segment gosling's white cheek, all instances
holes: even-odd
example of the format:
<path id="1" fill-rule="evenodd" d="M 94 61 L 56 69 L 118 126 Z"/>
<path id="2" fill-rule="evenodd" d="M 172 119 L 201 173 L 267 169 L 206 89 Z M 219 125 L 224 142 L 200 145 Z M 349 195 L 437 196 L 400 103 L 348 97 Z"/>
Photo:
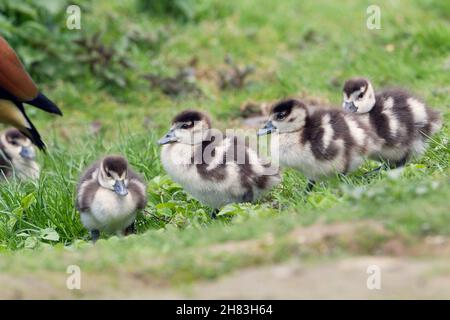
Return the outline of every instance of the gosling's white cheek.
<path id="1" fill-rule="evenodd" d="M 176 141 L 188 144 L 190 144 L 192 139 L 189 133 L 188 132 L 176 131 L 175 132 L 175 136 L 176 136 L 178 140 Z"/>
<path id="2" fill-rule="evenodd" d="M 362 101 L 364 102 L 360 102 L 357 106 L 358 108 L 357 113 L 365 113 L 370 111 L 371 107 L 370 102 L 368 101 Z"/>

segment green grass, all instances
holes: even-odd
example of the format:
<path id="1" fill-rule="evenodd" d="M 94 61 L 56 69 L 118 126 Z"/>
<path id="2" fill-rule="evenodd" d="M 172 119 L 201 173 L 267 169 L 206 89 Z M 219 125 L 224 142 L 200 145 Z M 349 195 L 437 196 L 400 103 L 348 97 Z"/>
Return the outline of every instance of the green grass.
<path id="1" fill-rule="evenodd" d="M 442 10 L 435 9 L 439 1 L 381 1 L 382 30 L 368 30 L 365 25 L 366 1 L 267 1 L 245 0 L 228 4 L 217 1 L 207 4 L 201 0 L 195 20 L 180 21 L 170 17 L 156 17 L 138 9 L 133 1 L 97 1 L 83 17 L 83 30 L 103 29 L 106 41 L 113 42 L 126 32 L 136 27 L 144 31 L 165 30 L 167 38 L 157 50 L 133 50 L 128 56 L 136 65 L 128 88 L 105 90 L 90 74 L 82 81 L 55 81 L 42 87 L 47 95 L 59 103 L 64 112 L 64 118 L 54 118 L 28 108 L 30 115 L 49 146 L 49 155 L 41 154 L 42 176 L 37 183 L 12 182 L 3 184 L 0 190 L 0 249 L 7 258 L 0 258 L 0 265 L 14 269 L 20 265 L 37 267 L 43 265 L 58 268 L 68 261 L 59 257 L 68 254 L 61 246 L 70 246 L 75 259 L 88 261 L 94 271 L 126 259 L 131 267 L 140 254 L 157 259 L 164 256 L 164 264 L 145 269 L 166 279 L 175 272 L 184 279 L 213 276 L 243 265 L 288 257 L 296 254 L 280 241 L 278 248 L 268 250 L 267 259 L 251 257 L 244 259 L 231 255 L 222 257 L 207 254 L 202 262 L 192 261 L 193 252 L 201 247 L 220 242 L 258 238 L 269 232 L 281 237 L 287 230 L 319 221 L 379 220 L 391 230 L 417 239 L 425 235 L 450 235 L 450 222 L 448 218 L 449 170 L 450 43 L 450 25 Z M 377 88 L 392 84 L 407 87 L 425 99 L 429 105 L 444 112 L 445 127 L 433 138 L 425 156 L 407 165 L 401 174 L 383 172 L 367 178 L 363 174 L 377 163 L 366 163 L 361 169 L 347 177 L 337 177 L 321 184 L 310 195 L 305 195 L 306 179 L 299 173 L 287 169 L 283 174 L 283 183 L 255 205 L 232 205 L 224 208 L 216 221 L 209 218 L 209 209 L 190 197 L 166 176 L 159 161 L 159 149 L 155 142 L 165 131 L 176 112 L 186 108 L 205 110 L 213 116 L 216 128 L 240 127 L 237 117 L 240 105 L 249 100 L 270 101 L 302 92 L 340 106 L 342 84 L 347 77 L 362 75 L 369 77 Z M 85 243 L 89 236 L 81 225 L 74 204 L 74 189 L 81 172 L 90 162 L 107 153 L 123 153 L 148 182 L 149 205 L 138 219 L 138 235 L 126 240 L 113 238 L 100 241 L 97 247 L 106 253 L 97 261 L 91 261 L 88 254 L 94 249 Z M 208 75 L 226 67 L 223 61 L 228 52 L 239 65 L 251 64 L 256 68 L 245 88 L 220 91 L 211 76 L 199 76 L 197 83 L 204 93 L 202 97 L 187 95 L 176 98 L 167 97 L 159 89 L 151 89 L 141 75 L 151 72 L 174 76 L 178 65 L 186 63 L 195 56 L 198 60 L 198 72 Z M 91 126 L 93 120 L 101 123 L 100 134 L 93 136 Z M 118 27 L 105 27 L 112 16 Z M 41 252 L 38 248 L 50 246 L 60 249 Z M 13 257 L 7 252 L 25 248 L 34 249 L 18 251 Z"/>

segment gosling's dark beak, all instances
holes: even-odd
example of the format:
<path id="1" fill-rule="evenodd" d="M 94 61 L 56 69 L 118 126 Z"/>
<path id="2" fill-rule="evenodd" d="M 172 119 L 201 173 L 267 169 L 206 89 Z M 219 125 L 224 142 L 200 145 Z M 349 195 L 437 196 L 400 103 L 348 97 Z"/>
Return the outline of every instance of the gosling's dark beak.
<path id="1" fill-rule="evenodd" d="M 278 129 L 273 125 L 272 121 L 268 121 L 263 128 L 259 129 L 257 135 L 260 136 L 264 135 L 269 134 L 276 131 Z"/>
<path id="2" fill-rule="evenodd" d="M 353 102 L 344 102 L 344 111 L 354 113 L 356 113 L 358 109 L 359 108 L 355 106 Z"/>
<path id="3" fill-rule="evenodd" d="M 31 160 L 35 158 L 35 153 L 33 148 L 31 147 L 22 147 L 20 153 L 19 153 L 21 157 L 25 159 L 29 159 Z"/>
<path id="4" fill-rule="evenodd" d="M 114 190 L 118 195 L 122 196 L 126 196 L 128 193 L 128 191 L 123 181 L 117 179 L 114 185 Z"/>
<path id="5" fill-rule="evenodd" d="M 157 142 L 159 143 L 157 144 L 162 145 L 167 144 L 169 143 L 178 141 L 178 139 L 175 135 L 175 132 L 173 130 L 169 130 L 169 132 Z"/>

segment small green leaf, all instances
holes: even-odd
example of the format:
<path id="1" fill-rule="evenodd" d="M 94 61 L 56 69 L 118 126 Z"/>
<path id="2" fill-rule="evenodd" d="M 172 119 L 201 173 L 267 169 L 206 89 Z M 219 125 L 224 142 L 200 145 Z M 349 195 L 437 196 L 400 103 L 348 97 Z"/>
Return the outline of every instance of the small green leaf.
<path id="1" fill-rule="evenodd" d="M 37 237 L 31 236 L 26 239 L 24 245 L 25 248 L 32 249 L 36 247 L 39 241 L 38 241 Z"/>
<path id="2" fill-rule="evenodd" d="M 57 242 L 60 238 L 58 233 L 52 228 L 48 228 L 40 230 L 40 238 L 44 240 L 53 241 Z"/>
<path id="3" fill-rule="evenodd" d="M 10 217 L 7 224 L 9 230 L 13 230 L 17 222 L 17 218 L 14 216 L 10 216 Z"/>
<path id="4" fill-rule="evenodd" d="M 34 193 L 30 193 L 21 199 L 21 207 L 24 209 L 28 209 L 36 200 Z"/>
<path id="5" fill-rule="evenodd" d="M 176 208 L 176 204 L 172 202 L 166 202 L 164 203 L 160 203 L 156 205 L 156 208 L 159 209 L 174 209 Z"/>
<path id="6" fill-rule="evenodd" d="M 30 235 L 24 232 L 22 232 L 16 235 L 19 237 L 25 237 L 25 238 L 30 236 Z"/>
<path id="7" fill-rule="evenodd" d="M 221 209 L 217 216 L 228 215 L 235 215 L 239 213 L 242 209 L 238 207 L 238 206 L 234 204 L 229 204 L 231 205 L 227 205 Z"/>
<path id="8" fill-rule="evenodd" d="M 19 207 L 15 208 L 12 212 L 12 214 L 16 217 L 21 218 L 23 214 L 23 209 L 22 207 Z"/>

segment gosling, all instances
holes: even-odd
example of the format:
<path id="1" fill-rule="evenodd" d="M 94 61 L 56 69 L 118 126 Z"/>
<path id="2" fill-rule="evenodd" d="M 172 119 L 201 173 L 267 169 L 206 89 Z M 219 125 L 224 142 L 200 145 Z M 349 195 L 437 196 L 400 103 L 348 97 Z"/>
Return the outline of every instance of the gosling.
<path id="1" fill-rule="evenodd" d="M 346 112 L 358 114 L 368 127 L 378 135 L 382 142 L 382 150 L 371 155 L 372 159 L 385 161 L 390 168 L 401 167 L 413 158 L 422 155 L 426 150 L 429 138 L 441 129 L 442 123 L 440 113 L 428 107 L 418 99 L 403 89 L 387 89 L 376 94 L 370 81 L 363 78 L 354 78 L 345 82 L 343 90 L 343 107 Z"/>
<path id="2" fill-rule="evenodd" d="M 278 156 L 279 161 L 282 166 L 294 168 L 303 173 L 308 179 L 307 192 L 314 187 L 315 182 L 337 174 L 347 174 L 360 166 L 370 152 L 379 148 L 379 139 L 354 115 L 345 113 L 341 110 L 307 106 L 303 101 L 295 99 L 288 99 L 276 103 L 271 109 L 269 120 L 263 128 L 258 131 L 258 136 L 278 132 L 278 140 L 273 140 L 272 155 Z"/>
<path id="3" fill-rule="evenodd" d="M 132 170 L 124 156 L 108 156 L 90 166 L 82 175 L 77 187 L 76 196 L 76 208 L 80 213 L 81 221 L 84 227 L 90 231 L 91 237 L 94 243 L 99 237 L 101 232 L 105 232 L 111 234 L 127 235 L 135 232 L 135 222 L 137 211 L 144 209 L 147 203 L 146 192 L 146 186 L 141 177 Z"/>
<path id="4" fill-rule="evenodd" d="M 199 201 L 213 209 L 212 215 L 213 219 L 220 208 L 231 203 L 254 202 L 265 192 L 269 190 L 280 182 L 280 177 L 277 168 L 271 167 L 269 163 L 265 163 L 242 139 L 236 136 L 227 136 L 218 131 L 211 128 L 211 119 L 203 113 L 193 110 L 185 110 L 177 115 L 173 120 L 170 130 L 158 143 L 162 145 L 161 158 L 164 169 L 173 180 L 183 186 L 186 191 Z"/>
<path id="5" fill-rule="evenodd" d="M 30 139 L 29 139 L 16 128 L 10 128 L 0 133 L 0 170 L 2 177 L 0 178 L 9 178 L 15 176 L 21 180 L 36 180 L 39 178 L 40 168 L 35 158 L 36 156 L 35 150 Z"/>

